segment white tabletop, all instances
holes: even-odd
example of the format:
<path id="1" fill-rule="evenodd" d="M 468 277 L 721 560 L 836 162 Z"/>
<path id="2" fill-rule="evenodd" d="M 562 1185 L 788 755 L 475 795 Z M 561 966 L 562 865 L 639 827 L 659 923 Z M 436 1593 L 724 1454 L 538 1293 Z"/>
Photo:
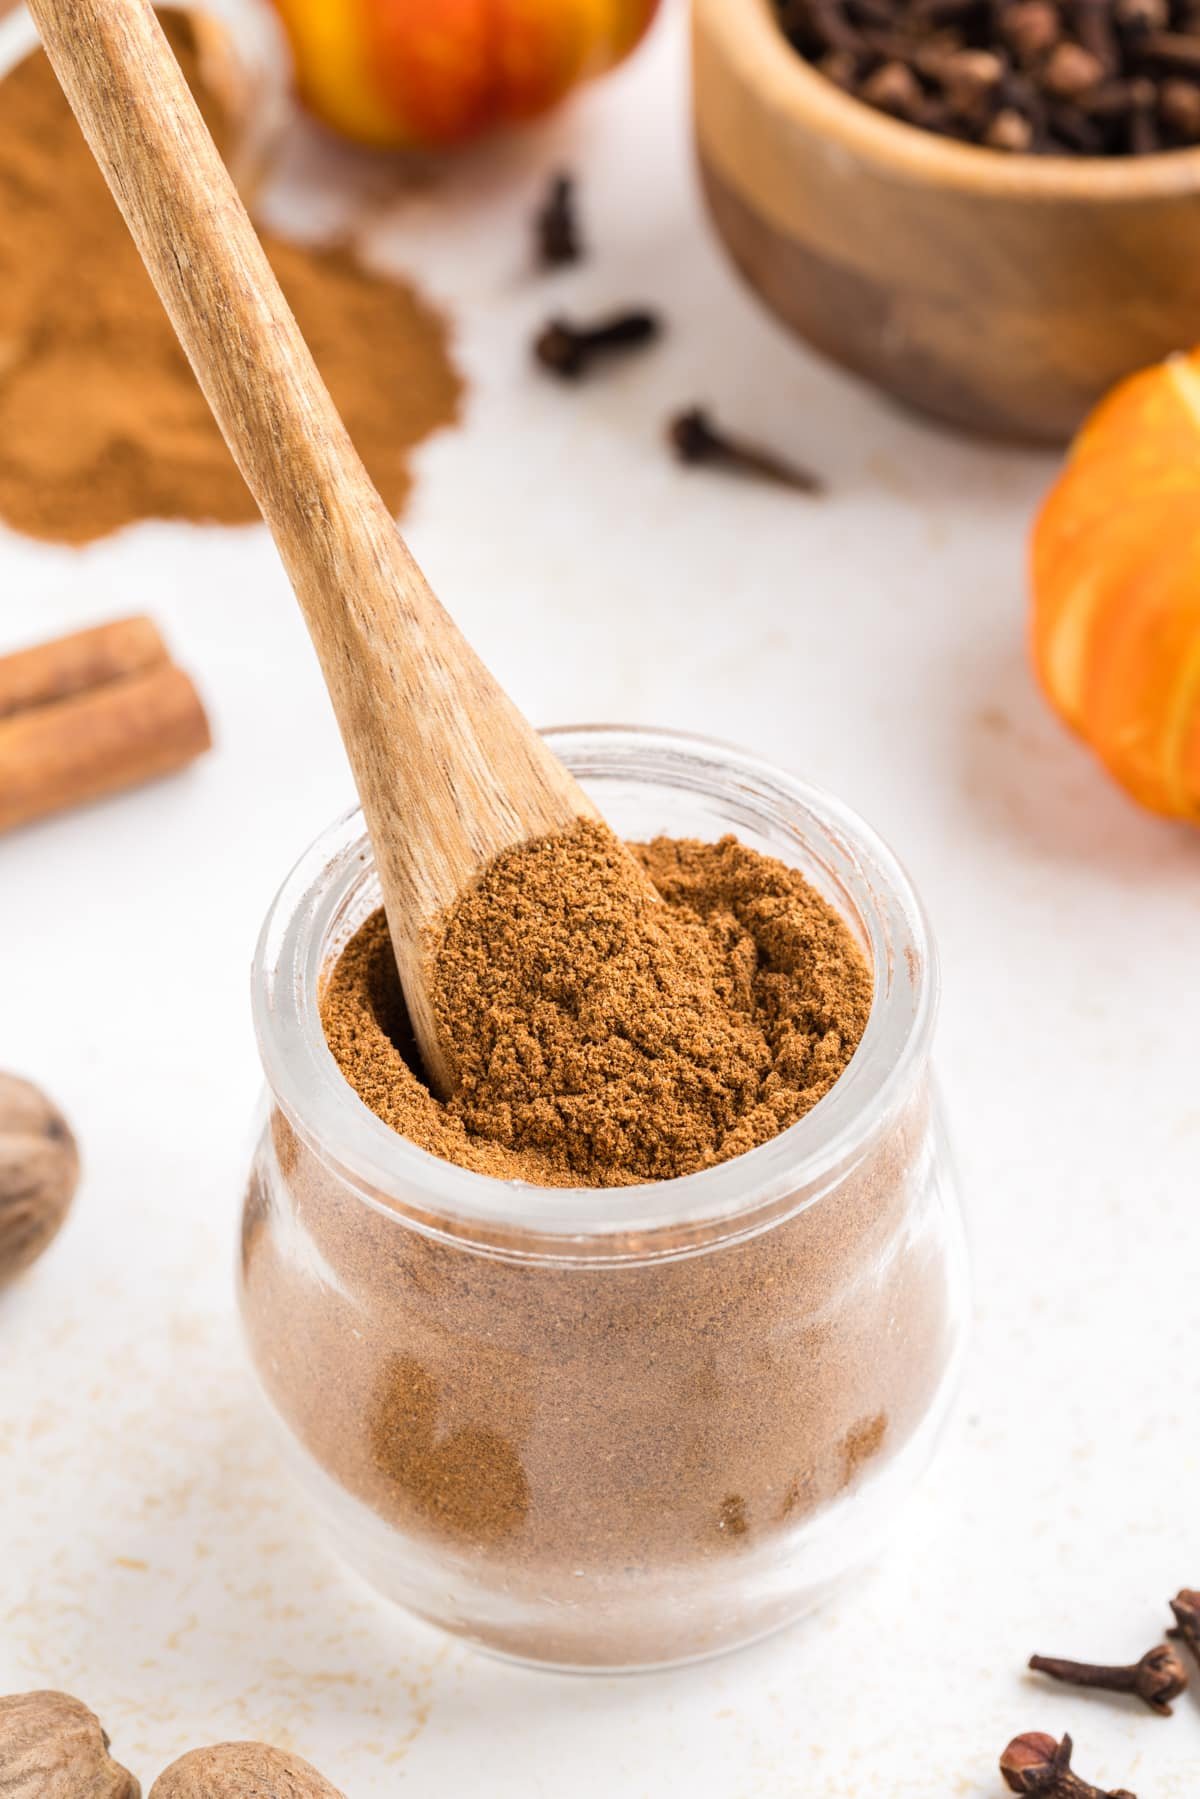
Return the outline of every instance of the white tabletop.
<path id="1" fill-rule="evenodd" d="M 396 1794 L 735 1799 L 997 1794 L 998 1751 L 1020 1729 L 1071 1730 L 1083 1773 L 1150 1799 L 1194 1797 L 1200 1772 L 1200 1701 L 1189 1695 L 1173 1721 L 1035 1683 L 1021 1669 L 1031 1650 L 1131 1661 L 1160 1637 L 1169 1594 L 1200 1581 L 1200 1083 L 1197 1078 L 1200 841 L 1126 802 L 1033 691 L 1025 658 L 1025 528 L 1054 460 L 973 446 L 905 419 L 792 344 L 736 282 L 700 215 L 687 144 L 683 18 L 674 10 L 634 64 L 544 130 L 472 161 L 439 186 L 397 195 L 392 172 L 303 148 L 307 195 L 279 211 L 316 233 L 367 207 L 375 253 L 447 303 L 471 391 L 463 425 L 425 447 L 407 528 L 436 585 L 499 676 L 538 722 L 620 719 L 695 729 L 742 742 L 838 792 L 893 841 L 929 904 L 945 961 L 939 1060 L 976 1246 L 979 1320 L 963 1404 L 944 1451 L 881 1566 L 809 1623 L 742 1655 L 653 1679 L 532 1675 L 473 1653 L 378 1603 L 333 1566 L 281 1474 L 246 1373 L 232 1305 L 233 1239 L 258 1078 L 247 1003 L 247 965 L 266 902 L 298 851 L 352 798 L 348 772 L 300 620 L 265 533 L 146 525 L 78 553 L 2 537 L 3 648 L 137 609 L 154 614 L 205 691 L 220 743 L 186 776 L 0 841 L 0 1063 L 44 1083 L 77 1127 L 87 1167 L 70 1226 L 33 1274 L 0 1299 L 0 1691 L 58 1685 L 92 1703 L 144 1784 L 186 1747 L 238 1735 L 297 1747 L 354 1799 Z M 820 468 L 832 491 L 820 504 L 672 466 L 660 442 L 667 413 L 696 399 Z M 591 312 L 627 300 L 659 305 L 670 324 L 663 348 L 573 392 L 530 369 L 528 336 L 551 308 Z M 549 168 L 577 168 L 592 259 L 549 282 L 526 271 L 526 221 Z"/>

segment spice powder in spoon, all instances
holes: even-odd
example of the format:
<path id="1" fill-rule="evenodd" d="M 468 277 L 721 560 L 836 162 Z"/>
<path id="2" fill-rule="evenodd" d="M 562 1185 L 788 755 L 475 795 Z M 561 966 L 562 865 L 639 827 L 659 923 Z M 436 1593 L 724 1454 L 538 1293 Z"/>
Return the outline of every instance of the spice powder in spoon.
<path id="1" fill-rule="evenodd" d="M 329 1045 L 350 1083 L 386 1123 L 436 1154 L 483 1173 L 544 1185 L 615 1186 L 681 1176 L 744 1153 L 795 1122 L 830 1088 L 856 1049 L 870 1009 L 871 977 L 847 925 L 798 873 L 727 838 L 717 845 L 664 839 L 634 850 L 665 904 L 628 878 L 626 853 L 605 825 L 582 822 L 574 831 L 522 846 L 499 858 L 453 910 L 434 969 L 431 993 L 440 1036 L 458 1072 L 456 1092 L 444 1105 L 432 1097 L 416 1066 L 382 912 L 367 921 L 341 958 L 324 994 L 323 1020 Z"/>

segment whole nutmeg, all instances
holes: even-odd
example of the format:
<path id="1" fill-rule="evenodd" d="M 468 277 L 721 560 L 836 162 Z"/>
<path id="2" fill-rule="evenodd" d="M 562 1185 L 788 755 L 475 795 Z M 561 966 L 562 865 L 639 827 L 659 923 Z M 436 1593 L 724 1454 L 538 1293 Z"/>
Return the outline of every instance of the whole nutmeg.
<path id="1" fill-rule="evenodd" d="M 344 1795 L 300 1757 L 258 1742 L 230 1742 L 190 1751 L 165 1770 L 152 1786 L 148 1799 L 346 1799 Z"/>
<path id="2" fill-rule="evenodd" d="M 0 1794 L 5 1799 L 142 1799 L 138 1781 L 109 1756 L 109 1740 L 95 1715 L 77 1699 L 56 1691 L 37 1691 L 0 1698 Z"/>
<path id="3" fill-rule="evenodd" d="M 63 1116 L 38 1088 L 14 1075 L 0 1074 L 0 1286 L 5 1285 L 40 1256 L 60 1229 L 76 1190 L 79 1172 L 79 1160 L 75 1140 Z"/>

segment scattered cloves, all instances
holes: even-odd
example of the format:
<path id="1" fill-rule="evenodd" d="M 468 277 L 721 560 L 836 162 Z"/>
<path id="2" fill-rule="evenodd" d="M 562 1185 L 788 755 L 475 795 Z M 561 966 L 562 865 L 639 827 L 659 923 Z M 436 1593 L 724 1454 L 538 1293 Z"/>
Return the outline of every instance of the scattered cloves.
<path id="1" fill-rule="evenodd" d="M 534 223 L 537 258 L 540 265 L 547 270 L 581 261 L 583 254 L 575 203 L 575 183 L 566 173 L 558 173 L 552 179 L 544 203 L 535 216 Z"/>
<path id="2" fill-rule="evenodd" d="M 1188 1686 L 1188 1674 L 1173 1649 L 1164 1644 L 1151 1649 L 1136 1663 L 1129 1666 L 1106 1666 L 1035 1655 L 1030 1658 L 1029 1667 L 1057 1681 L 1080 1687 L 1133 1695 L 1141 1699 L 1150 1709 L 1162 1716 L 1172 1715 L 1172 1703 Z"/>
<path id="3" fill-rule="evenodd" d="M 824 491 L 824 483 L 811 472 L 757 445 L 725 434 L 703 408 L 695 407 L 682 412 L 669 421 L 668 439 L 680 461 L 690 465 L 717 466 L 744 473 L 810 495 L 818 495 Z"/>
<path id="4" fill-rule="evenodd" d="M 1017 1794 L 1032 1795 L 1039 1799 L 1135 1799 L 1134 1795 L 1122 1789 L 1106 1793 L 1082 1780 L 1070 1767 L 1073 1746 L 1071 1738 L 1065 1735 L 1060 1743 L 1045 1733 L 1035 1732 L 1018 1736 L 1008 1745 L 1000 1759 L 1000 1771 L 1009 1789 Z"/>
<path id="5" fill-rule="evenodd" d="M 645 347 L 660 335 L 661 324 L 657 315 L 647 310 L 632 309 L 590 326 L 576 326 L 561 318 L 552 320 L 539 332 L 534 344 L 534 356 L 541 366 L 560 378 L 574 380 L 584 375 L 593 362 L 613 353 Z"/>
<path id="6" fill-rule="evenodd" d="M 1172 1638 L 1183 1641 L 1196 1659 L 1200 1662 L 1200 1591 L 1184 1588 L 1171 1603 L 1171 1609 L 1175 1618 L 1175 1627 L 1168 1633 Z"/>

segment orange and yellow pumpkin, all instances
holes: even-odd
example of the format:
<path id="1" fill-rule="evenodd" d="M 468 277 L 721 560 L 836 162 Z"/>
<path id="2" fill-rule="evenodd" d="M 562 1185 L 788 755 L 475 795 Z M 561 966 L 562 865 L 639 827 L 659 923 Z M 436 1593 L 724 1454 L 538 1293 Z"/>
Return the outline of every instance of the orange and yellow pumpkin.
<path id="1" fill-rule="evenodd" d="M 1121 384 L 1090 417 L 1073 446 L 1066 469 L 1045 502 L 1035 527 L 1032 550 L 1034 660 L 1040 682 L 1054 706 L 1135 800 L 1156 811 L 1200 824 L 1200 355 L 1198 351 L 1144 371 Z"/>
<path id="2" fill-rule="evenodd" d="M 550 109 L 581 81 L 612 68 L 635 47 L 654 15 L 658 0 L 274 0 L 292 47 L 301 98 L 322 121 L 346 136 L 379 146 L 441 148 L 463 144 L 495 129 L 529 120 Z"/>

